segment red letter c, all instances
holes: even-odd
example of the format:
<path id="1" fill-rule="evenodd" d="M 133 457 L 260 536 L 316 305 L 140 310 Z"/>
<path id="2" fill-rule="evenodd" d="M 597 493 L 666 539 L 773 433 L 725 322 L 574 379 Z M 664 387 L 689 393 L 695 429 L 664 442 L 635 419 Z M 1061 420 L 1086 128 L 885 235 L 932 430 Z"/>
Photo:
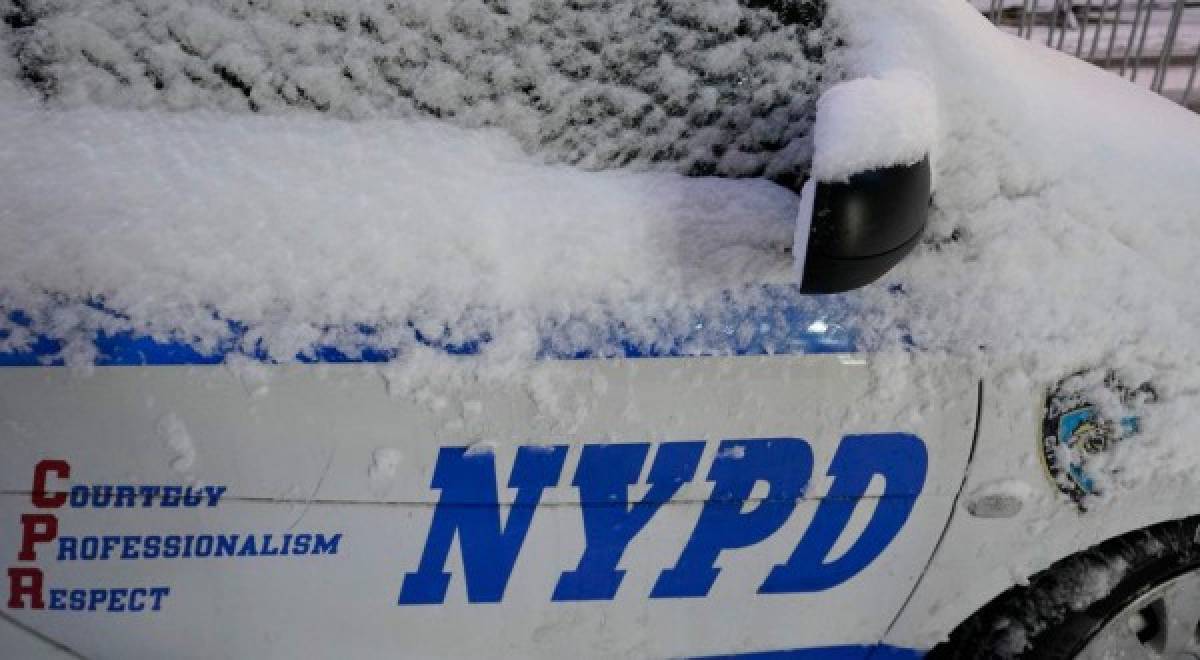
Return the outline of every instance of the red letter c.
<path id="1" fill-rule="evenodd" d="M 70 474 L 70 466 L 65 460 L 57 459 L 46 459 L 39 462 L 35 467 L 32 494 L 32 503 L 39 508 L 59 508 L 67 501 L 67 494 L 63 492 L 57 492 L 52 495 L 47 493 L 46 487 L 47 475 L 52 473 L 61 478 L 68 478 Z"/>

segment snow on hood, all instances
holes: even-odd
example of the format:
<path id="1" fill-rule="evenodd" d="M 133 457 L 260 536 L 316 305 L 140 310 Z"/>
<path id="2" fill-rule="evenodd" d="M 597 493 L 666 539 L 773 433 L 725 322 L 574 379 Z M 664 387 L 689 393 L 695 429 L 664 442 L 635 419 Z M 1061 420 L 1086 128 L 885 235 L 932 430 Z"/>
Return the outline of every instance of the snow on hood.
<path id="1" fill-rule="evenodd" d="M 1123 443 L 1120 452 L 1137 452 L 1114 463 L 1123 486 L 1144 486 L 1151 477 L 1168 489 L 1171 475 L 1188 475 L 1200 462 L 1191 417 L 1200 406 L 1200 301 L 1195 291 L 1200 242 L 1200 117 L 1085 63 L 996 31 L 967 3 L 956 0 L 836 0 L 828 16 L 848 45 L 833 55 L 850 76 L 884 77 L 897 70 L 916 71 L 934 86 L 938 117 L 934 156 L 937 183 L 926 243 L 880 284 L 863 292 L 879 319 L 870 325 L 880 346 L 900 346 L 909 338 L 927 353 L 948 353 L 970 360 L 1006 391 L 1029 392 L 1031 410 L 1049 383 L 1083 368 L 1115 369 L 1126 383 L 1153 382 L 1163 399 L 1146 413 L 1146 432 L 1138 443 Z M 906 356 L 889 361 L 893 395 L 903 397 Z"/>

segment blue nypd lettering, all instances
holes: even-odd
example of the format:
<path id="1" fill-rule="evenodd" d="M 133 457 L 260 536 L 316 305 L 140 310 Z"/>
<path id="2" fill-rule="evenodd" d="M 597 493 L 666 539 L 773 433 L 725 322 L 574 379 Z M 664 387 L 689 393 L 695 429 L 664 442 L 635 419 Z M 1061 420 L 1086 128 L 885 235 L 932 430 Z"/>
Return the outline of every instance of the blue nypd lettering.
<path id="1" fill-rule="evenodd" d="M 500 505 L 494 455 L 488 452 L 473 453 L 462 447 L 441 448 L 431 485 L 441 492 L 416 571 L 404 575 L 398 605 L 443 604 L 452 575 L 444 569 L 453 541 L 458 538 L 468 602 L 500 603 L 544 491 L 558 486 L 569 447 L 564 445 L 519 448 L 507 484 L 517 494 L 512 504 Z M 880 556 L 903 528 L 925 483 L 928 467 L 927 448 L 918 437 L 900 432 L 844 437 L 826 473 L 833 479 L 831 488 L 820 500 L 814 517 L 789 556 L 770 569 L 757 591 L 762 594 L 801 593 L 828 590 L 854 577 Z M 785 525 L 808 487 L 815 466 L 811 445 L 800 438 L 760 438 L 722 441 L 704 478 L 713 485 L 691 534 L 673 565 L 663 568 L 648 595 L 655 599 L 706 597 L 720 576 L 719 556 L 755 545 L 773 536 Z M 619 591 L 625 573 L 617 568 L 631 542 L 648 527 L 655 515 L 697 474 L 705 442 L 689 441 L 658 444 L 645 479 L 645 496 L 630 502 L 630 486 L 637 486 L 653 447 L 649 444 L 584 445 L 570 486 L 578 490 L 584 533 L 584 548 L 577 565 L 562 572 L 550 597 L 555 601 L 612 600 Z M 852 514 L 877 476 L 886 486 L 864 528 L 846 550 L 832 558 L 833 547 L 848 529 Z M 751 497 L 759 483 L 767 485 L 763 497 Z"/>
<path id="2" fill-rule="evenodd" d="M 684 483 L 692 481 L 705 445 L 701 442 L 677 442 L 660 445 L 648 478 L 649 490 L 643 500 L 629 505 L 628 486 L 635 485 L 650 448 L 649 444 L 623 445 L 590 445 L 585 447 L 573 483 L 580 491 L 581 502 L 588 511 L 583 519 L 587 546 L 576 569 L 562 573 L 553 596 L 555 601 L 592 600 L 608 600 L 614 598 L 625 572 L 615 568 L 628 545 L 665 503 L 671 499 Z"/>
<path id="3" fill-rule="evenodd" d="M 518 490 L 516 499 L 503 526 L 500 521 L 494 459 L 490 452 L 470 454 L 467 448 L 441 448 L 431 485 L 442 492 L 432 523 L 418 571 L 406 575 L 399 599 L 399 604 L 430 604 L 443 603 L 451 575 L 442 571 L 455 534 L 459 535 L 469 600 L 473 602 L 500 602 L 506 585 L 544 489 L 557 483 L 566 456 L 567 446 L 556 446 L 548 448 L 521 447 L 507 485 Z"/>
<path id="4" fill-rule="evenodd" d="M 915 503 L 915 494 L 922 490 L 926 476 L 928 459 L 924 444 L 916 436 L 897 434 L 880 443 L 879 436 L 853 435 L 844 439 L 827 473 L 833 479 L 833 485 L 821 504 L 808 530 L 787 562 L 774 568 L 760 589 L 760 593 L 814 592 L 831 588 L 846 581 L 866 568 L 900 532 Z M 884 477 L 886 490 L 879 498 L 873 515 L 855 543 L 836 560 L 828 560 L 834 545 L 848 525 L 857 502 L 862 499 L 873 476 Z"/>
<path id="5" fill-rule="evenodd" d="M 651 598 L 706 597 L 721 570 L 713 565 L 724 550 L 748 547 L 767 539 L 784 524 L 793 511 L 811 476 L 813 463 L 812 450 L 806 442 L 796 439 L 724 441 L 708 475 L 708 480 L 714 484 L 712 494 L 705 504 L 697 524 L 675 566 L 662 572 L 650 594 Z M 747 513 L 742 511 L 757 481 L 768 483 L 767 495 Z"/>

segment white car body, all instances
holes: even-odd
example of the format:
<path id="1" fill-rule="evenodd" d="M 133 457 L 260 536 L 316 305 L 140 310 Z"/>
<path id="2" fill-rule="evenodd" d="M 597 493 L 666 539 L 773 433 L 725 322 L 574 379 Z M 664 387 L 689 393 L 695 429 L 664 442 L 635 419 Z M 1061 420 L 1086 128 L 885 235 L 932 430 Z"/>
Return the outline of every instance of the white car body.
<path id="1" fill-rule="evenodd" d="M 21 515 L 56 515 L 60 535 L 255 533 L 317 532 L 342 535 L 335 555 L 298 557 L 58 561 L 58 540 L 36 544 L 38 560 L 10 565 L 41 568 L 47 589 L 165 585 L 171 591 L 154 613 L 8 609 L 13 619 L 88 657 L 124 657 L 155 648 L 182 655 L 207 656 L 215 635 L 228 656 L 320 657 L 341 653 L 368 656 L 399 649 L 411 657 L 559 657 L 571 653 L 599 657 L 673 657 L 874 644 L 882 639 L 922 574 L 951 510 L 970 451 L 976 409 L 977 383 L 963 374 L 941 414 L 904 427 L 905 407 L 871 410 L 866 420 L 844 429 L 837 421 L 869 393 L 865 361 L 852 355 L 554 362 L 543 365 L 564 389 L 585 393 L 589 411 L 566 428 L 539 409 L 525 392 L 483 387 L 460 391 L 462 398 L 437 411 L 390 396 L 376 367 L 347 365 L 282 368 L 263 397 L 249 399 L 235 374 L 222 367 L 111 367 L 81 381 L 65 369 L 13 368 L 2 371 L 8 454 L 3 475 L 4 556 L 16 557 L 23 541 Z M 403 582 L 420 564 L 440 495 L 430 484 L 440 448 L 464 445 L 466 437 L 484 445 L 478 456 L 495 456 L 496 479 L 506 482 L 519 446 L 566 446 L 565 464 L 542 495 L 499 602 L 468 602 L 460 540 L 456 538 L 443 569 L 452 575 L 443 603 L 397 605 Z M 773 565 L 784 563 L 809 525 L 831 481 L 824 476 L 846 434 L 900 432 L 918 436 L 928 450 L 928 477 L 901 532 L 864 571 L 830 589 L 796 594 L 756 594 Z M 762 542 L 722 552 L 716 563 L 722 570 L 711 589 L 697 597 L 649 597 L 657 576 L 677 561 L 714 486 L 704 479 L 724 439 L 803 438 L 813 450 L 813 474 L 807 494 Z M 579 490 L 571 486 L 583 445 L 704 441 L 697 471 L 635 536 L 619 562 L 626 575 L 614 597 L 572 602 L 552 600 L 557 579 L 579 563 L 585 540 Z M 38 508 L 30 498 L 34 467 L 48 457 L 69 462 L 69 478 L 51 473 L 52 489 L 66 490 L 68 484 L 188 484 L 161 427 L 168 410 L 175 437 L 186 437 L 194 448 L 193 482 L 227 487 L 217 506 L 187 509 Z M 855 541 L 874 507 L 864 499 L 840 545 L 842 552 Z M 507 522 L 516 491 L 502 487 L 497 494 Z M 6 641 L 28 633 L 8 625 Z M 829 611 L 854 612 L 852 617 L 815 616 Z M 640 500 L 647 489 L 633 486 L 629 497 Z M 771 497 L 760 483 L 751 498 Z M 653 453 L 637 480 L 644 484 Z M 737 454 L 721 459 L 737 466 Z"/>
<path id="2" fill-rule="evenodd" d="M 44 116 L 27 98 L 4 106 L 24 113 L 8 127 L 47 170 L 8 183 L 30 216 L 0 228 L 29 241 L 54 228 L 0 288 L 0 337 L 0 553 L 6 570 L 0 653 L 4 657 L 585 657 L 915 658 L 926 653 L 987 602 L 1063 558 L 1145 526 L 1200 513 L 1191 497 L 1164 497 L 1180 474 L 1121 488 L 1087 513 L 1048 472 L 1043 430 L 1048 393 L 1073 370 L 1112 368 L 1163 379 L 1175 413 L 1195 399 L 1195 295 L 1176 285 L 1194 272 L 1193 187 L 1168 200 L 1194 173 L 1195 120 L 1158 98 L 1094 106 L 1102 121 L 1140 134 L 1111 146 L 1095 139 L 1092 123 L 1064 121 L 1061 132 L 1038 132 L 1089 93 L 1124 100 L 1123 84 L 1057 56 L 1019 48 L 946 0 L 840 0 L 844 73 L 857 77 L 824 98 L 822 111 L 845 120 L 818 121 L 813 172 L 832 183 L 871 168 L 933 161 L 937 195 L 929 242 L 889 280 L 826 316 L 790 282 L 789 223 L 776 212 L 815 203 L 775 188 L 766 211 L 714 187 L 701 195 L 663 174 L 622 202 L 623 177 L 592 189 L 587 173 L 520 161 L 514 144 L 492 159 L 433 140 L 444 180 L 466 163 L 484 163 L 456 188 L 400 188 L 373 170 L 421 172 L 420 148 L 398 161 L 370 124 L 354 125 L 327 142 L 327 124 L 305 119 L 228 121 L 220 115 L 171 116 L 140 146 L 142 114 L 87 110 Z M 777 304 L 703 328 L 728 344 L 677 336 L 657 351 L 604 325 L 637 317 L 641 338 L 686 325 L 704 295 L 719 298 L 726 279 L 746 291 L 778 286 Z M 407 288 L 380 330 L 363 319 L 373 356 L 323 352 L 328 318 L 276 324 L 278 312 L 366 296 L 328 315 L 342 323 L 391 286 Z M 193 185 L 142 189 L 164 167 L 201 162 L 205 173 L 179 217 L 229 216 L 244 207 L 261 214 L 246 235 L 237 218 L 207 233 L 202 221 L 156 224 Z M 600 345 L 548 350 L 533 319 L 543 312 L 586 326 L 581 334 Z M 565 192 L 531 231 L 490 220 L 527 215 L 540 195 L 502 196 L 518 180 Z M 365 218 L 415 199 L 414 215 L 345 227 L 333 222 L 349 189 Z M 348 250 L 328 273 L 305 270 L 347 235 L 367 247 L 364 269 L 390 273 L 374 282 Z M 1131 162 L 1152 154 L 1154 175 L 1114 193 L 1106 161 Z M 271 180 L 239 147 L 287 145 L 272 166 L 321 163 Z M 510 322 L 497 357 L 451 342 L 478 335 L 488 320 Z M 459 208 L 448 240 L 424 214 L 442 202 L 462 202 L 476 184 L 491 191 Z M 112 308 L 89 288 L 98 272 L 112 291 L 127 277 L 136 290 Z M 1178 450 L 1183 418 L 1166 416 L 1156 467 Z M 870 341 L 821 339 L 861 311 Z M 559 210 L 592 203 L 599 209 L 578 234 Z M 1162 216 L 1162 235 L 1129 227 L 1130 209 Z M 989 57 L 1039 72 L 1030 93 Z M 670 193 L 653 226 L 629 211 Z M 176 132 L 190 135 L 184 156 L 155 160 Z M 109 186 L 109 160 L 127 157 L 134 176 Z M 98 116 L 108 143 L 42 137 L 91 132 Z M 639 296 L 663 282 L 697 287 L 686 295 Z M 66 192 L 42 187 L 58 169 L 78 175 Z M 454 294 L 428 318 L 412 320 L 440 290 Z M 587 300 L 572 308 L 577 290 L 618 307 L 612 315 Z M 432 351 L 437 363 L 420 383 L 398 382 L 420 370 Z M 717 222 L 747 208 L 762 215 L 743 225 Z M 103 199 L 102 231 L 89 228 L 94 199 Z M 526 269 L 522 230 L 539 237 Z M 230 321 L 220 302 L 257 318 Z M 320 225 L 297 252 L 286 242 Z M 468 249 L 482 227 L 489 250 Z M 709 230 L 714 242 L 678 246 Z M 679 307 L 652 319 L 657 302 Z M 156 312 L 184 326 L 164 330 Z M 294 206 L 311 213 L 287 225 Z M 143 212 L 129 230 L 120 215 Z M 160 228 L 170 249 L 153 249 Z"/>
<path id="3" fill-rule="evenodd" d="M 539 366 L 563 392 L 580 393 L 587 409 L 568 422 L 540 408 L 527 391 L 480 385 L 463 387 L 442 407 L 390 395 L 379 365 L 274 366 L 269 389 L 251 397 L 236 372 L 221 366 L 101 367 L 85 378 L 65 368 L 15 367 L 0 370 L 4 443 L 0 549 L 12 569 L 39 569 L 46 607 L 37 610 L 17 579 L 10 579 L 2 646 L 53 657 L 56 644 L 85 657 L 131 657 L 151 652 L 179 657 L 303 657 L 404 655 L 410 657 L 684 657 L 787 651 L 798 657 L 904 657 L 927 649 L 968 614 L 1026 573 L 1129 529 L 1082 516 L 1065 497 L 1043 544 L 1011 544 L 1028 523 L 1018 511 L 990 519 L 969 515 L 967 502 L 979 485 L 1007 478 L 1056 495 L 1037 458 L 1040 398 L 1031 392 L 999 392 L 950 361 L 936 366 L 938 401 L 872 400 L 867 355 L 832 355 L 546 361 Z M 787 593 L 758 593 L 765 577 L 794 551 L 836 480 L 826 476 L 846 436 L 867 435 L 882 450 L 891 447 L 878 433 L 918 437 L 929 463 L 910 515 L 865 567 L 830 586 Z M 397 604 L 407 574 L 418 572 L 438 510 L 439 490 L 431 485 L 440 449 L 473 445 L 503 486 L 519 451 L 550 457 L 553 445 L 565 447 L 565 461 L 541 494 L 498 600 L 487 592 L 485 572 L 504 569 L 495 546 L 471 558 L 478 603 L 468 598 L 461 536 L 456 535 L 438 569 L 450 574 L 441 602 Z M 613 598 L 554 600 L 559 576 L 575 569 L 585 549 L 584 517 L 597 506 L 572 485 L 585 446 L 703 441 L 698 468 L 620 552 L 619 569 L 626 572 Z M 719 552 L 712 589 L 689 597 L 651 597 L 656 580 L 680 558 L 715 487 L 706 477 L 715 460 L 735 467 L 746 452 L 719 447 L 722 440 L 800 438 L 812 448 L 813 466 L 804 497 L 760 542 Z M 105 560 L 103 537 L 257 534 L 251 554 L 283 551 L 283 555 L 120 559 L 121 552 L 146 555 L 143 539 L 127 550 L 111 543 Z M 194 486 L 193 506 L 166 509 L 141 494 L 102 507 L 70 489 L 117 484 Z M 859 541 L 889 483 L 878 474 L 824 562 L 831 565 Z M 74 596 L 69 590 L 159 588 L 170 590 L 159 598 L 140 593 L 147 610 L 130 612 L 122 596 Z M 1127 498 L 1119 505 L 1136 509 L 1142 523 L 1188 513 L 1184 505 Z M 297 556 L 283 536 L 320 533 L 333 548 Z M 506 525 L 520 490 L 500 487 L 491 513 Z M 652 449 L 627 494 L 632 502 L 646 497 Z M 772 492 L 760 481 L 737 513 L 749 517 Z M 59 506 L 39 505 L 33 494 L 66 492 Z M 52 536 L 44 525 L 21 522 L 30 515 L 56 518 Z M 70 471 L 36 467 L 48 458 L 65 461 Z M 895 469 L 899 453 L 866 470 Z M 36 559 L 21 561 L 23 543 L 34 549 Z M 937 411 L 913 416 L 913 407 Z"/>

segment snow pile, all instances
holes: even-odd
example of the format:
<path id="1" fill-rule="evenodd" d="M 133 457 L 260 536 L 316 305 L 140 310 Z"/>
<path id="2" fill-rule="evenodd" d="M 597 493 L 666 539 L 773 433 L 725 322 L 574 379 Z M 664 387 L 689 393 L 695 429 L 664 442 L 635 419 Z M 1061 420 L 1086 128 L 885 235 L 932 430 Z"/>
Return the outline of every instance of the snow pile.
<path id="1" fill-rule="evenodd" d="M 287 361 L 321 343 L 353 349 L 364 338 L 353 331 L 360 323 L 374 326 L 369 340 L 378 347 L 401 348 L 413 342 L 411 323 L 426 337 L 457 344 L 493 334 L 499 353 L 534 355 L 541 323 L 558 323 L 581 347 L 597 347 L 605 337 L 569 334 L 571 321 L 621 311 L 652 340 L 686 334 L 691 316 L 671 312 L 720 301 L 723 290 L 789 282 L 796 195 L 766 180 L 691 179 L 672 173 L 592 172 L 541 164 L 500 131 L 468 131 L 429 121 L 334 121 L 308 116 L 274 117 L 150 113 L 89 108 L 50 112 L 8 84 L 0 95 L 0 200 L 0 305 L 32 318 L 31 330 L 69 339 L 68 359 L 86 363 L 93 330 L 126 330 L 184 341 L 209 352 L 230 338 L 229 319 L 246 326 L 242 349 Z M 0 349 L 25 346 L 32 331 L 1 313 Z"/>
<path id="2" fill-rule="evenodd" d="M 892 71 L 884 78 L 858 78 L 834 85 L 819 99 L 812 173 L 816 180 L 824 182 L 844 181 L 854 174 L 881 167 L 913 164 L 934 153 L 937 128 L 936 102 L 929 81 L 914 71 Z"/>
<path id="3" fill-rule="evenodd" d="M 1200 408 L 1200 300 L 1193 291 L 1200 248 L 1200 118 L 1163 99 L 1086 64 L 996 31 L 967 3 L 956 0 L 841 0 L 831 4 L 828 23 L 836 25 L 847 46 L 832 53 L 833 63 L 852 77 L 886 77 L 895 70 L 913 70 L 926 76 L 937 98 L 936 189 L 927 242 L 880 284 L 864 291 L 865 306 L 873 310 L 873 343 L 885 351 L 911 340 L 923 349 L 905 367 L 884 359 L 895 370 L 880 374 L 882 396 L 905 396 L 909 369 L 920 369 L 920 355 L 948 353 L 969 360 L 1002 392 L 1029 392 L 1031 401 L 1064 376 L 1086 369 L 1113 370 L 1120 381 L 1133 388 L 1150 381 L 1159 399 L 1132 412 L 1099 400 L 1110 420 L 1131 413 L 1144 414 L 1144 434 L 1123 444 L 1108 470 L 1116 488 L 1161 488 L 1165 494 L 1191 478 L 1200 458 L 1193 436 L 1194 411 Z"/>
<path id="4" fill-rule="evenodd" d="M 370 0 L 362 2 L 323 0 L 202 0 L 188 3 L 168 0 L 20 0 L 7 20 L 18 27 L 15 49 L 25 77 L 59 105 L 73 107 L 94 103 L 126 108 L 215 109 L 272 113 L 314 111 L 344 118 L 427 117 L 450 119 L 463 126 L 503 126 L 527 149 L 546 158 L 593 168 L 656 164 L 689 174 L 768 177 L 790 185 L 804 180 L 811 155 L 810 129 L 824 43 L 818 2 L 777 3 L 712 0 L 660 3 L 625 0 L 563 3 L 551 0 Z"/>

